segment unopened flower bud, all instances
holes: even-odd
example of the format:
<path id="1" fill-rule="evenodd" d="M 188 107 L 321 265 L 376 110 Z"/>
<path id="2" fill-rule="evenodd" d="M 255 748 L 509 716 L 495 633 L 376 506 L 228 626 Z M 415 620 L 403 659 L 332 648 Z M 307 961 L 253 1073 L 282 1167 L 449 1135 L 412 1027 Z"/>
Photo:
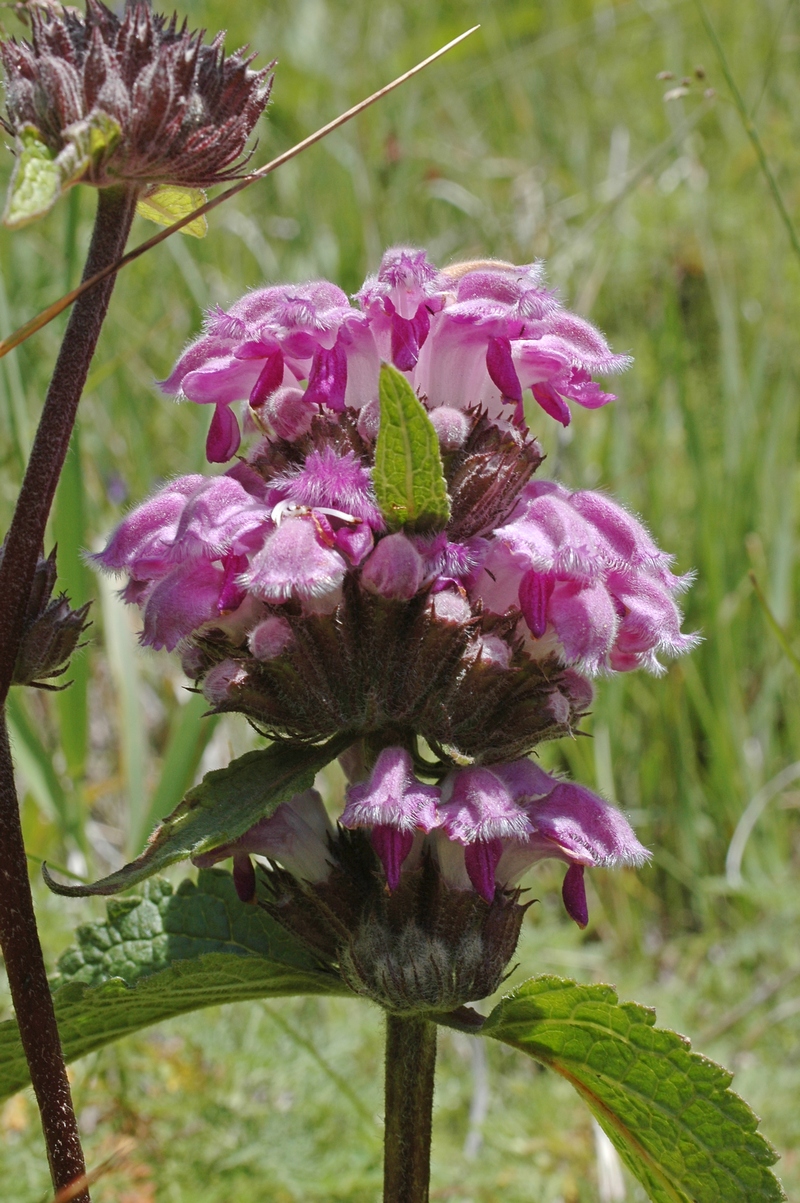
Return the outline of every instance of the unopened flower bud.
<path id="1" fill-rule="evenodd" d="M 359 435 L 367 442 L 374 442 L 377 438 L 380 425 L 380 403 L 376 397 L 364 404 L 359 413 L 357 427 Z"/>
<path id="2" fill-rule="evenodd" d="M 467 414 L 460 410 L 445 406 L 440 406 L 432 410 L 429 415 L 431 423 L 436 431 L 442 451 L 446 452 L 456 450 L 463 447 L 469 433 L 471 424 Z"/>
<path id="3" fill-rule="evenodd" d="M 361 578 L 362 584 L 368 591 L 396 600 L 410 600 L 420 588 L 423 580 L 424 570 L 423 560 L 416 548 L 404 534 L 396 533 L 385 537 L 378 543 L 364 565 Z"/>
<path id="4" fill-rule="evenodd" d="M 212 668 L 206 676 L 203 682 L 203 695 L 213 706 L 219 706 L 227 700 L 231 688 L 244 682 L 246 674 L 240 663 L 232 659 L 226 659 Z"/>
<path id="5" fill-rule="evenodd" d="M 274 615 L 267 618 L 256 626 L 250 633 L 248 637 L 248 646 L 254 657 L 261 661 L 268 661 L 276 658 L 289 646 L 293 639 L 293 633 L 290 624 L 283 618 Z"/>
<path id="6" fill-rule="evenodd" d="M 273 432 L 279 438 L 292 442 L 309 431 L 315 411 L 313 406 L 306 399 L 305 393 L 300 388 L 284 387 L 276 390 L 255 410 L 259 423 L 266 429 Z"/>

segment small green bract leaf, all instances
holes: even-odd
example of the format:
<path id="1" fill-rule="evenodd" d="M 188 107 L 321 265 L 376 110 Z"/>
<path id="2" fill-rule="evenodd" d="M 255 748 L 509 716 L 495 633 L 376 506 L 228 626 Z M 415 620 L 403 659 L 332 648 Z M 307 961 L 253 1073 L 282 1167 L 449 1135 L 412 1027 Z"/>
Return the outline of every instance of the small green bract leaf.
<path id="1" fill-rule="evenodd" d="M 624 1161 L 655 1203 L 775 1203 L 786 1198 L 778 1181 L 769 1168 L 778 1158 L 768 1142 L 757 1131 L 758 1119 L 739 1096 L 728 1089 L 732 1076 L 716 1063 L 691 1051 L 689 1041 L 675 1032 L 654 1028 L 654 1011 L 634 1003 L 620 1003 L 613 988 L 603 985 L 585 985 L 545 975 L 527 982 L 498 1004 L 488 1018 L 480 1033 L 516 1047 L 565 1077 L 582 1096 Z"/>
<path id="2" fill-rule="evenodd" d="M 382 512 L 391 528 L 407 527 L 421 531 L 445 527 L 450 515 L 450 506 L 436 432 L 423 406 L 402 374 L 389 364 L 383 364 L 380 373 L 380 426 L 376 445 L 373 478 L 376 495 Z"/>
<path id="3" fill-rule="evenodd" d="M 157 828 L 143 853 L 120 870 L 91 885 L 70 886 L 55 882 L 44 865 L 42 871 L 48 885 L 54 892 L 67 896 L 112 895 L 138 884 L 173 863 L 199 854 L 236 839 L 261 819 L 270 816 L 279 804 L 312 786 L 315 775 L 352 742 L 352 736 L 340 735 L 321 746 L 288 747 L 278 744 L 241 756 L 223 769 L 210 772 Z"/>
<path id="4" fill-rule="evenodd" d="M 9 227 L 18 228 L 46 214 L 67 189 L 81 180 L 90 168 L 97 167 L 110 156 L 120 139 L 122 132 L 118 122 L 103 110 L 95 110 L 86 118 L 76 122 L 64 130 L 65 144 L 57 156 L 43 141 L 39 131 L 31 124 L 22 125 L 16 134 L 16 162 L 10 185 L 3 221 Z"/>
<path id="5" fill-rule="evenodd" d="M 137 213 L 141 216 L 163 226 L 171 225 L 205 203 L 206 195 L 203 189 L 173 186 L 161 186 L 141 197 L 137 205 Z M 205 215 L 197 218 L 182 228 L 181 233 L 199 238 L 206 237 L 208 225 Z"/>
<path id="6" fill-rule="evenodd" d="M 60 169 L 62 191 L 80 180 L 89 168 L 99 166 L 112 152 L 122 136 L 121 126 L 113 117 L 101 110 L 93 110 L 89 116 L 68 126 L 64 132 L 66 144 L 59 154 L 56 161 Z"/>
<path id="7" fill-rule="evenodd" d="M 145 884 L 141 896 L 109 901 L 107 921 L 85 925 L 77 931 L 77 944 L 62 955 L 53 985 L 56 1013 L 66 1061 L 73 1060 L 140 1029 L 194 1009 L 248 999 L 303 994 L 349 994 L 338 978 L 326 971 L 261 908 L 239 902 L 230 873 L 214 869 L 200 872 L 197 885 L 186 879 L 174 893 L 172 885 L 158 878 Z M 0 1101 L 28 1084 L 29 1076 L 15 1020 L 0 1024 Z"/>
<path id="8" fill-rule="evenodd" d="M 16 160 L 10 184 L 3 220 L 5 225 L 12 228 L 19 228 L 48 213 L 59 197 L 61 190 L 61 174 L 53 153 L 41 139 L 39 132 L 33 125 L 26 124 L 19 129 L 16 140 Z"/>

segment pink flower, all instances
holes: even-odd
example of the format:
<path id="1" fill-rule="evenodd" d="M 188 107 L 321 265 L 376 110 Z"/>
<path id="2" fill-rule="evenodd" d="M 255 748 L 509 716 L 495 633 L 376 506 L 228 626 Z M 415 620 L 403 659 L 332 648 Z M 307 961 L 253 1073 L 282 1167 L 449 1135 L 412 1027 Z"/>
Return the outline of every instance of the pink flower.
<path id="1" fill-rule="evenodd" d="M 513 520 L 495 531 L 479 570 L 473 575 L 471 595 L 499 615 L 516 606 L 521 610 L 533 640 L 528 646 L 533 655 L 557 651 L 564 662 L 590 674 L 644 667 L 655 673 L 664 672 L 657 654 L 679 655 L 697 644 L 697 636 L 680 633 L 681 615 L 674 598 L 690 584 L 691 576 L 677 577 L 670 570 L 672 558 L 660 550 L 642 524 L 619 505 L 602 494 L 585 491 L 571 493 L 558 483 L 542 481 L 527 485 Z"/>
<path id="2" fill-rule="evenodd" d="M 230 405 L 247 399 L 264 429 L 292 441 L 308 430 L 314 409 L 340 414 L 348 407 L 359 411 L 376 404 L 381 357 L 407 373 L 416 391 L 432 411 L 444 407 L 449 416 L 438 420 L 445 450 L 459 446 L 465 435 L 450 414 L 480 403 L 497 419 L 512 404 L 514 421 L 523 423 L 523 393 L 529 388 L 542 409 L 565 425 L 570 422 L 569 400 L 593 409 L 614 399 L 591 380 L 591 373 L 615 373 L 628 365 L 628 357 L 613 354 L 600 333 L 585 320 L 567 311 L 543 285 L 540 265 L 515 266 L 497 262 L 437 269 L 421 250 L 400 247 L 386 251 L 377 275 L 369 277 L 356 297 L 357 309 L 337 286 L 323 281 L 294 286 L 274 286 L 249 293 L 227 311 L 213 310 L 207 316 L 205 333 L 188 347 L 161 388 L 168 394 L 216 407 L 206 446 L 211 462 L 225 462 L 239 449 L 239 425 Z M 363 428 L 375 435 L 374 414 Z M 305 382 L 301 400 L 296 389 Z"/>
<path id="3" fill-rule="evenodd" d="M 229 857 L 233 857 L 235 885 L 242 901 L 253 901 L 256 886 L 255 875 L 250 856 L 256 855 L 279 861 L 283 867 L 296 876 L 310 882 L 323 882 L 330 873 L 329 851 L 334 832 L 321 798 L 317 790 L 309 789 L 280 805 L 270 817 L 261 820 L 237 839 L 193 858 L 193 864 L 201 868 L 208 868 Z"/>
<path id="4" fill-rule="evenodd" d="M 302 466 L 272 478 L 270 482 L 270 494 L 274 501 L 287 500 L 296 505 L 324 511 L 339 510 L 378 531 L 385 529 L 385 522 L 376 502 L 370 473 L 352 451 L 341 455 L 328 446 L 320 450 L 313 450 L 306 456 Z"/>
<path id="5" fill-rule="evenodd" d="M 413 543 L 406 535 L 399 532 L 382 538 L 364 564 L 361 577 L 362 586 L 371 592 L 390 598 L 408 601 L 415 595 L 422 585 L 424 570 L 423 560 Z"/>
<path id="6" fill-rule="evenodd" d="M 412 850 L 416 833 L 429 833 L 439 822 L 436 805 L 440 795 L 438 788 L 421 784 L 415 777 L 410 754 L 401 747 L 388 747 L 381 751 L 367 782 L 347 788 L 347 802 L 341 821 L 346 828 L 370 827 L 372 845 L 384 867 L 390 891 L 398 887 L 402 867 Z"/>
<path id="7" fill-rule="evenodd" d="M 370 319 L 370 324 L 382 357 L 390 361 L 402 372 L 414 369 L 430 329 L 431 313 L 438 311 L 444 303 L 440 273 L 427 259 L 424 251 L 399 247 L 386 251 L 377 276 L 368 277 L 356 298 Z"/>
<path id="8" fill-rule="evenodd" d="M 171 566 L 170 553 L 176 537 L 178 525 L 189 497 L 207 481 L 202 475 L 180 477 L 164 486 L 149 499 L 130 512 L 117 527 L 103 551 L 89 558 L 102 570 L 109 572 L 127 571 L 133 579 L 146 580 L 169 571 Z"/>
<path id="9" fill-rule="evenodd" d="M 348 567 L 345 558 L 329 544 L 314 516 L 286 517 L 267 538 L 262 548 L 253 557 L 248 568 L 239 578 L 241 586 L 261 600 L 278 603 L 294 598 L 302 602 L 313 602 L 313 608 L 335 608 L 341 594 L 341 585 Z"/>
<path id="10" fill-rule="evenodd" d="M 458 265 L 442 273 L 443 290 L 438 308 L 427 302 L 431 314 L 430 329 L 413 370 L 412 381 L 431 409 L 442 405 L 457 408 L 481 403 L 496 418 L 506 404 L 514 406 L 515 421 L 523 422 L 523 393 L 530 387 L 535 400 L 547 413 L 566 426 L 570 420 L 568 399 L 593 409 L 615 399 L 591 381 L 590 373 L 614 374 L 628 366 L 630 358 L 613 354 L 599 332 L 581 317 L 568 313 L 543 286 L 540 264 L 517 267 L 499 262 L 475 265 Z"/>
<path id="11" fill-rule="evenodd" d="M 444 785 L 440 807 L 442 826 L 436 834 L 436 850 L 444 875 L 456 888 L 473 888 L 491 903 L 497 886 L 511 888 L 536 861 L 551 856 L 566 861 L 569 866 L 563 893 L 568 914 L 582 926 L 588 921 L 582 877 L 586 865 L 641 864 L 648 856 L 622 814 L 586 788 L 550 777 L 529 759 L 510 763 L 455 771 Z"/>
<path id="12" fill-rule="evenodd" d="M 366 318 L 351 306 L 346 295 L 333 284 L 323 281 L 296 286 L 282 285 L 250 292 L 227 311 L 213 310 L 206 318 L 206 333 L 188 347 L 161 388 L 168 394 L 217 407 L 209 438 L 209 451 L 220 456 L 230 447 L 232 456 L 239 445 L 232 431 L 237 419 L 227 408 L 235 401 L 248 400 L 255 410 L 264 409 L 279 389 L 307 381 L 304 403 L 340 413 L 346 403 L 357 407 L 377 394 L 378 354 Z M 293 429 L 300 433 L 304 423 L 295 421 L 299 413 L 288 424 L 278 419 L 278 435 L 285 438 Z M 365 385 L 370 396 L 362 396 Z"/>

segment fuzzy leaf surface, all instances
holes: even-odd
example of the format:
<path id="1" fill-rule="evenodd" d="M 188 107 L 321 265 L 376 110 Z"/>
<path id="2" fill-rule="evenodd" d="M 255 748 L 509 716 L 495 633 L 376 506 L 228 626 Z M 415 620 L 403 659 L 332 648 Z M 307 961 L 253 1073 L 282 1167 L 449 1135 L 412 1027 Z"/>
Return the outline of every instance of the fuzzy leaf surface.
<path id="1" fill-rule="evenodd" d="M 555 976 L 533 978 L 500 1002 L 487 1019 L 480 1033 L 517 1048 L 565 1077 L 581 1095 L 627 1165 L 655 1203 L 776 1203 L 786 1197 L 770 1167 L 777 1159 L 774 1150 L 757 1131 L 758 1119 L 743 1100 L 728 1088 L 732 1075 L 709 1059 L 692 1052 L 687 1039 L 671 1031 L 656 1028 L 654 1011 L 634 1003 L 620 1003 L 613 988 L 603 985 L 582 985 Z"/>
<path id="2" fill-rule="evenodd" d="M 187 879 L 176 889 L 160 878 L 145 884 L 141 896 L 109 901 L 107 919 L 78 928 L 76 944 L 62 955 L 53 987 L 57 1019 L 66 1061 L 71 1061 L 140 1029 L 194 1009 L 249 999 L 304 994 L 348 994 L 338 977 L 320 968 L 314 958 L 259 907 L 241 903 L 237 896 L 230 873 L 214 869 L 200 872 L 197 885 Z M 0 1024 L 0 1100 L 27 1086 L 30 1079 L 15 1020 Z"/>
<path id="3" fill-rule="evenodd" d="M 279 804 L 312 786 L 316 773 L 347 747 L 353 738 L 343 734 L 320 746 L 291 747 L 279 744 L 245 754 L 222 769 L 209 772 L 157 828 L 141 855 L 114 873 L 90 885 L 67 885 L 55 882 L 44 865 L 42 871 L 48 885 L 54 892 L 67 896 L 112 895 L 136 885 L 172 864 L 236 839 L 262 818 L 270 816 Z"/>
<path id="4" fill-rule="evenodd" d="M 163 185 L 142 196 L 137 203 L 137 214 L 162 226 L 169 226 L 202 205 L 207 199 L 206 193 L 201 189 L 168 185 Z M 208 231 L 208 222 L 203 214 L 182 228 L 181 233 L 198 238 L 204 238 Z"/>
<path id="5" fill-rule="evenodd" d="M 394 528 L 405 527 L 422 531 L 444 527 L 450 515 L 450 506 L 437 435 L 423 406 L 402 374 L 392 366 L 384 363 L 381 368 L 379 386 L 380 408 L 380 426 L 376 445 L 373 475 L 375 491 L 381 510 L 389 525 Z"/>

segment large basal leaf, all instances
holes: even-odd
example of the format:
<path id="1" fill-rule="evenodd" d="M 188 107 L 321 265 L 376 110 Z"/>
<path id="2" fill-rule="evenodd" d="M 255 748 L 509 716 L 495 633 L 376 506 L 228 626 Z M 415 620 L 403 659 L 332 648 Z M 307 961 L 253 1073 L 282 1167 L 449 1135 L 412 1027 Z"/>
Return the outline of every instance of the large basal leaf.
<path id="1" fill-rule="evenodd" d="M 352 742 L 352 736 L 341 735 L 320 746 L 292 747 L 278 744 L 246 754 L 230 763 L 226 768 L 210 772 L 157 828 L 143 853 L 121 869 L 91 885 L 68 885 L 55 882 L 44 865 L 42 871 L 48 885 L 54 892 L 67 896 L 112 895 L 135 885 L 172 864 L 236 839 L 262 818 L 271 815 L 279 804 L 312 786 L 315 775 Z"/>
<path id="2" fill-rule="evenodd" d="M 66 1060 L 73 1060 L 133 1032 L 179 1014 L 206 1006 L 257 998 L 305 994 L 348 994 L 339 978 L 324 969 L 258 906 L 241 903 L 236 894 L 230 874 L 219 870 L 200 871 L 197 885 L 187 879 L 174 893 L 171 884 L 159 879 L 144 884 L 142 896 L 109 901 L 107 921 L 88 924 L 77 931 L 78 944 L 62 956 L 53 986 L 57 1018 Z M 10 1096 L 30 1081 L 15 1020 L 0 1024 L 0 1099 Z"/>
<path id="3" fill-rule="evenodd" d="M 450 506 L 436 432 L 423 406 L 402 374 L 389 364 L 383 364 L 380 373 L 379 391 L 380 401 L 380 426 L 376 444 L 373 477 L 376 494 L 381 510 L 391 527 L 396 528 L 407 526 L 419 531 L 444 527 L 450 515 Z"/>
<path id="4" fill-rule="evenodd" d="M 770 1167 L 778 1158 L 766 1140 L 756 1131 L 758 1119 L 742 1099 L 728 1089 L 732 1076 L 711 1060 L 692 1052 L 687 1039 L 671 1031 L 654 1028 L 655 1012 L 634 1003 L 620 1003 L 613 988 L 602 985 L 585 985 L 547 975 L 527 982 L 496 1006 L 480 1032 L 517 1048 L 564 1076 L 579 1092 L 633 1174 L 639 1179 L 654 1203 L 772 1203 L 786 1198 Z"/>

